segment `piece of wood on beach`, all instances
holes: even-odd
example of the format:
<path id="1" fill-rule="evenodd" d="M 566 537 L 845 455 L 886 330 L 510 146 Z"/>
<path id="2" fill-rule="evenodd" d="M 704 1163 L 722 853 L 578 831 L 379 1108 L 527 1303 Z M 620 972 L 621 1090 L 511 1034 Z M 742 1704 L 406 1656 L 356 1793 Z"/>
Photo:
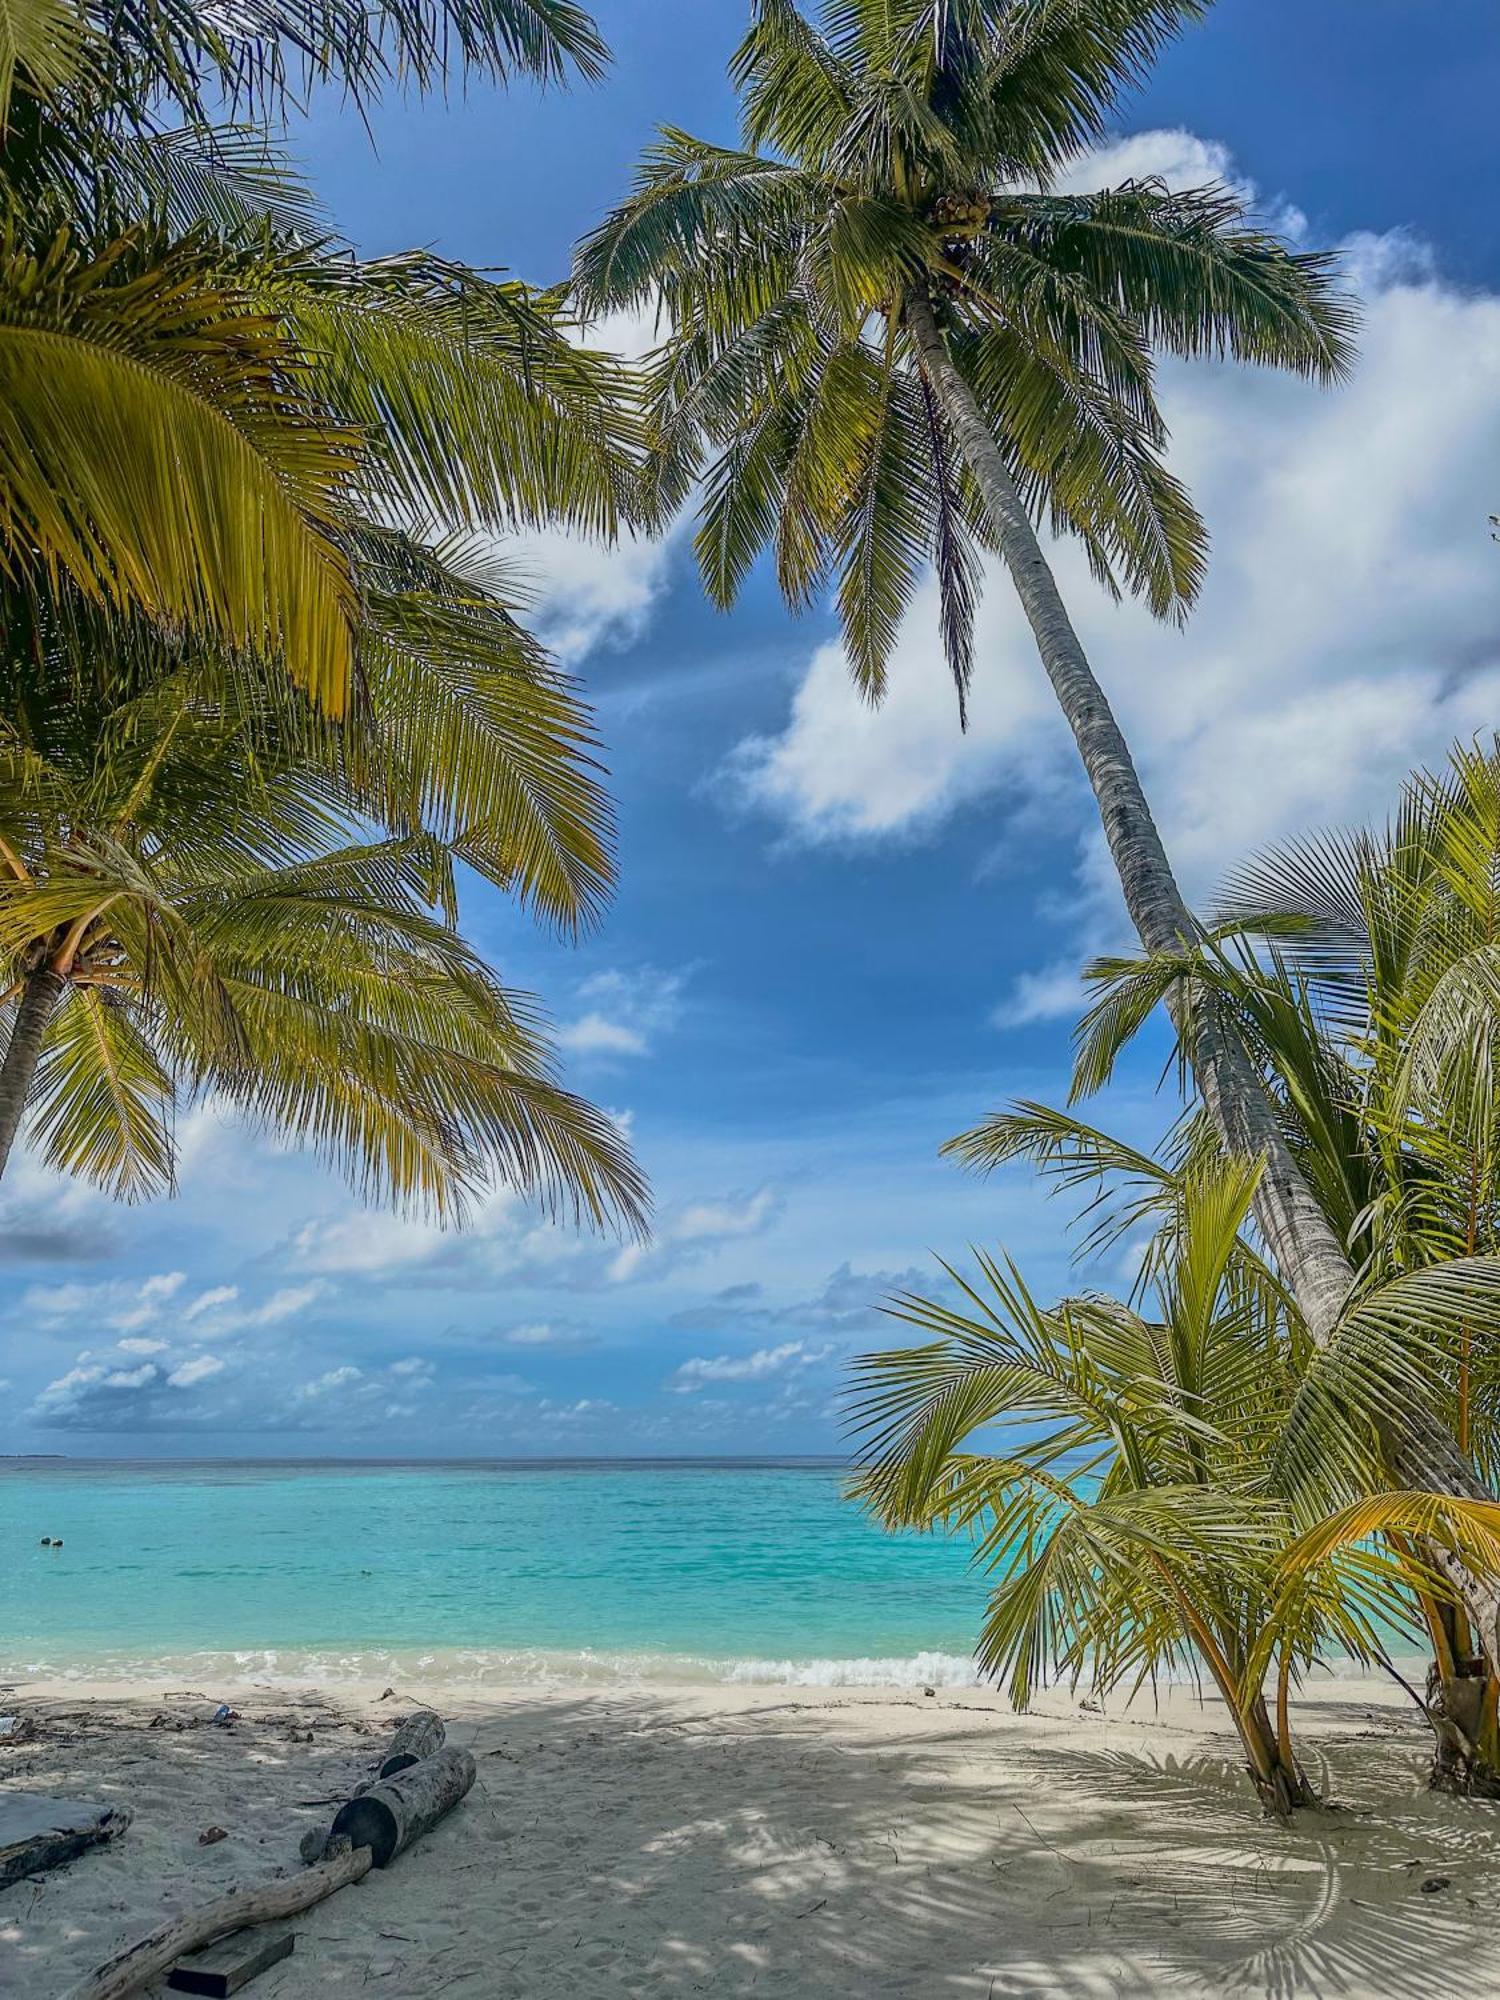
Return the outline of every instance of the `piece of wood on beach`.
<path id="1" fill-rule="evenodd" d="M 383 1868 L 432 1827 L 466 1795 L 476 1780 L 475 1758 L 466 1750 L 450 1746 L 378 1783 L 343 1806 L 332 1824 L 331 1839 L 348 1838 L 356 1848 L 369 1847 L 377 1868 Z"/>
<path id="2" fill-rule="evenodd" d="M 241 1930 L 183 1958 L 167 1973 L 168 1988 L 217 2000 L 227 2000 L 259 1973 L 287 1958 L 294 1950 L 295 1934 L 289 1930 Z"/>
<path id="3" fill-rule="evenodd" d="M 116 1838 L 130 1824 L 129 1808 L 55 1799 L 45 1795 L 0 1791 L 0 1888 L 73 1858 L 90 1847 Z"/>
<path id="4" fill-rule="evenodd" d="M 67 2000 L 122 2000 L 196 1950 L 244 1928 L 284 1919 L 298 1914 L 347 1885 L 361 1881 L 371 1871 L 372 1857 L 369 1848 L 344 1848 L 315 1867 L 300 1870 L 293 1875 L 234 1892 L 172 1920 L 119 1953 L 75 1987 Z"/>
<path id="5" fill-rule="evenodd" d="M 430 1710 L 418 1710 L 403 1720 L 395 1730 L 387 1752 L 378 1769 L 378 1779 L 383 1780 L 433 1755 L 445 1745 L 445 1724 L 436 1713 Z"/>

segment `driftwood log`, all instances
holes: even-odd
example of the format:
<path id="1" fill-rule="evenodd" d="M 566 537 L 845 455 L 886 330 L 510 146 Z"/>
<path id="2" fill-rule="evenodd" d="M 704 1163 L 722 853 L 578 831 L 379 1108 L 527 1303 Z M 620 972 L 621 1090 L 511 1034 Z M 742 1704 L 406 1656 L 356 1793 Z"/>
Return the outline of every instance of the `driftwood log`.
<path id="1" fill-rule="evenodd" d="M 61 1800 L 38 1794 L 9 1792 L 0 1794 L 0 1888 L 77 1856 L 88 1847 L 116 1838 L 131 1822 L 130 1808 Z"/>
<path id="2" fill-rule="evenodd" d="M 74 1989 L 67 2000 L 123 2000 L 176 1963 L 178 1959 L 238 1929 L 294 1916 L 349 1884 L 361 1881 L 370 1871 L 374 1859 L 368 1847 L 341 1850 L 318 1865 L 288 1877 L 235 1892 L 167 1923 L 111 1959 Z"/>
<path id="3" fill-rule="evenodd" d="M 235 1892 L 169 1922 L 111 1959 L 72 1991 L 67 2000 L 123 2000 L 185 1956 L 235 1931 L 296 1915 L 347 1885 L 363 1880 L 373 1867 L 383 1868 L 430 1829 L 469 1792 L 476 1780 L 476 1765 L 469 1751 L 446 1747 L 383 1780 L 341 1808 L 330 1835 L 314 1834 L 318 1858 L 314 1858 L 304 1840 L 304 1858 L 314 1862 L 292 1876 Z"/>
<path id="4" fill-rule="evenodd" d="M 377 1868 L 385 1867 L 441 1819 L 472 1787 L 477 1776 L 474 1758 L 467 1750 L 449 1746 L 381 1781 L 343 1806 L 333 1821 L 331 1842 L 347 1837 L 356 1848 L 370 1848 Z"/>
<path id="5" fill-rule="evenodd" d="M 379 1766 L 377 1780 L 383 1780 L 437 1753 L 444 1746 L 446 1734 L 444 1724 L 439 1716 L 431 1710 L 418 1710 L 403 1720 L 394 1732 L 387 1754 Z"/>

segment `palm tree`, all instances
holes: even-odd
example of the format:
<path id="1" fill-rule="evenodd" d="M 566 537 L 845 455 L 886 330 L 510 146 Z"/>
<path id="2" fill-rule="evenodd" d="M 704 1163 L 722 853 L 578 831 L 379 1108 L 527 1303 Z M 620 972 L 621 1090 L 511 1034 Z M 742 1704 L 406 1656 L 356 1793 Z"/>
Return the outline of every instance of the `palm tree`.
<path id="1" fill-rule="evenodd" d="M 1089 1095 L 1108 1081 L 1117 1053 L 1174 984 L 1189 984 L 1196 1006 L 1223 1009 L 1254 1060 L 1294 1161 L 1359 1268 L 1355 1296 L 1388 1279 L 1500 1253 L 1500 1153 L 1495 1068 L 1500 1003 L 1500 745 L 1455 748 L 1445 773 L 1414 773 L 1387 827 L 1303 838 L 1248 863 L 1234 874 L 1197 955 L 1099 962 L 1091 972 L 1100 994 L 1080 1027 L 1074 1096 Z M 1440 1595 L 1423 1603 L 1435 1655 L 1428 1700 L 1438 1735 L 1433 1782 L 1448 1789 L 1500 1795 L 1500 1675 L 1483 1626 L 1473 1626 L 1462 1605 Z M 1134 1195 L 1121 1219 L 1134 1224 L 1171 1199 L 1171 1172 L 1074 1117 L 1029 1105 L 989 1118 L 949 1149 L 982 1170 L 1025 1156 L 1074 1186 L 1097 1189 L 1105 1174 L 1129 1177 Z M 1500 1464 L 1500 1385 L 1487 1339 L 1471 1314 L 1457 1309 L 1422 1332 L 1432 1404 L 1443 1426 L 1492 1490 Z M 1212 1155 L 1217 1141 L 1199 1112 L 1187 1120 L 1168 1152 L 1176 1162 Z"/>
<path id="2" fill-rule="evenodd" d="M 363 102 L 394 79 L 424 87 L 450 72 L 597 75 L 606 55 L 589 18 L 569 0 L 483 0 L 480 6 L 319 4 L 258 10 L 252 30 L 228 27 L 211 8 L 93 7 L 80 0 L 28 0 L 8 13 L 0 48 L 0 567 L 8 588 L 45 594 L 63 581 L 102 606 L 197 632 L 205 643 L 272 653 L 333 717 L 342 715 L 356 677 L 360 580 L 349 532 L 363 517 L 504 528 L 544 513 L 612 533 L 626 477 L 630 423 L 616 369 L 576 347 L 555 300 L 421 256 L 362 265 L 341 252 L 257 124 L 213 124 L 218 101 L 274 119 L 296 88 L 335 79 Z"/>
<path id="3" fill-rule="evenodd" d="M 1018 1709 L 1050 1674 L 1103 1693 L 1189 1670 L 1206 1675 L 1227 1707 L 1263 1804 L 1281 1816 L 1314 1800 L 1291 1738 L 1290 1694 L 1319 1653 L 1337 1645 L 1361 1660 L 1383 1661 L 1390 1628 L 1413 1629 L 1417 1597 L 1444 1587 L 1409 1554 L 1412 1536 L 1494 1566 L 1500 1559 L 1500 1506 L 1419 1493 L 1364 1492 L 1307 1522 L 1283 1486 L 1298 1456 L 1297 1433 L 1330 1407 L 1308 1393 L 1321 1360 L 1285 1291 L 1243 1238 L 1258 1168 L 1224 1160 L 1202 1162 L 1175 1176 L 1131 1301 L 1088 1295 L 1041 1307 L 1013 1264 L 982 1255 L 974 1281 L 944 1266 L 958 1297 L 953 1305 L 904 1294 L 886 1309 L 926 1337 L 920 1346 L 864 1356 L 857 1364 L 853 1408 L 864 1464 L 854 1488 L 887 1527 L 967 1532 L 979 1567 L 997 1578 L 977 1650 L 981 1671 L 1005 1678 Z M 1391 1304 L 1369 1301 L 1373 1326 Z M 1490 1276 L 1490 1318 L 1500 1277 Z"/>
<path id="4" fill-rule="evenodd" d="M 501 1177 L 593 1219 L 640 1223 L 643 1185 L 614 1127 L 557 1086 L 535 1006 L 502 990 L 456 933 L 455 862 L 474 868 L 564 931 L 595 918 L 614 877 L 612 824 L 589 710 L 510 611 L 515 581 L 482 540 L 543 519 L 610 536 L 633 500 L 638 426 L 617 364 L 581 345 L 558 297 L 421 254 L 362 262 L 338 242 L 265 134 L 292 96 L 332 80 L 362 104 L 393 83 L 426 88 L 451 74 L 597 75 L 606 54 L 588 16 L 568 0 L 272 4 L 241 23 L 210 7 L 16 0 L 0 30 L 0 679 L 14 827 L 3 899 L 11 1026 L 0 1078 L 0 1166 L 27 1109 L 51 1159 L 135 1194 L 171 1178 L 170 1111 L 182 1092 L 208 1088 L 316 1145 L 374 1192 L 455 1213 L 473 1189 Z M 138 800 L 129 777 L 143 744 L 162 761 Z"/>
<path id="5" fill-rule="evenodd" d="M 760 550 L 772 545 L 783 594 L 801 605 L 834 578 L 851 670 L 868 697 L 878 700 L 893 636 L 926 563 L 938 571 L 944 643 L 961 698 L 970 677 L 972 617 L 983 549 L 1004 561 L 1079 749 L 1133 925 L 1149 953 L 1183 953 L 1198 940 L 1123 736 L 1074 630 L 1033 523 L 1079 538 L 1102 581 L 1143 594 L 1159 613 L 1183 612 L 1203 572 L 1203 532 L 1184 493 L 1160 463 L 1165 431 L 1153 392 L 1152 349 L 1275 365 L 1330 383 L 1349 366 L 1352 317 L 1322 256 L 1294 255 L 1248 222 L 1226 189 L 1177 193 L 1151 181 L 1075 197 L 1050 191 L 1060 167 L 1099 135 L 1120 93 L 1206 0 L 1101 0 L 1082 9 L 1030 0 L 827 0 L 821 33 L 789 0 L 760 0 L 732 70 L 744 94 L 744 148 L 724 149 L 668 129 L 640 168 L 636 190 L 586 239 L 576 262 L 576 295 L 585 310 L 655 301 L 669 330 L 649 382 L 658 507 L 673 508 L 702 480 L 697 550 L 711 595 L 728 603 Z M 1256 1220 L 1316 1342 L 1333 1339 L 1354 1274 L 1347 1253 L 1298 1170 L 1242 1045 L 1211 1008 L 1185 1015 L 1178 990 L 1168 993 L 1209 1115 L 1231 1150 L 1262 1162 Z M 1479 1498 L 1484 1491 L 1451 1438 L 1393 1412 L 1386 1447 L 1401 1483 Z M 1460 1576 L 1477 1623 L 1500 1658 L 1500 1595 Z"/>
<path id="6" fill-rule="evenodd" d="M 209 702 L 191 676 L 161 683 L 100 719 L 63 702 L 23 737 L 11 726 L 0 741 L 0 958 L 10 1032 L 0 1070 L 0 1172 L 25 1114 L 45 1160 L 130 1198 L 169 1187 L 173 1174 L 172 1114 L 181 1097 L 212 1090 L 267 1127 L 311 1146 L 371 1194 L 452 1216 L 475 1194 L 500 1181 L 594 1220 L 640 1226 L 644 1187 L 613 1122 L 558 1086 L 535 1002 L 503 988 L 456 930 L 452 855 L 423 832 L 360 840 L 345 800 L 299 753 L 274 754 L 275 721 L 253 683 Z"/>
<path id="7" fill-rule="evenodd" d="M 1059 168 L 1102 130 L 1119 93 L 1204 0 L 1104 0 L 1083 10 L 1014 0 L 829 0 L 821 32 L 787 0 L 757 0 L 753 24 L 732 65 L 744 98 L 744 150 L 724 149 L 669 129 L 641 167 L 635 192 L 586 239 L 576 263 L 576 293 L 585 309 L 656 301 L 670 329 L 650 382 L 662 505 L 676 504 L 701 473 L 705 490 L 696 545 L 711 594 L 727 603 L 761 548 L 773 543 L 783 593 L 800 605 L 835 577 L 848 657 L 859 687 L 878 700 L 895 631 L 927 562 L 938 571 L 944 642 L 961 701 L 969 682 L 980 551 L 997 552 L 1009 571 L 1092 785 L 1130 914 L 1148 950 L 1169 950 L 1195 935 L 1123 737 L 1072 626 L 1033 523 L 1037 514 L 1081 541 L 1098 576 L 1170 615 L 1189 605 L 1203 573 L 1203 529 L 1160 457 L 1166 434 L 1153 389 L 1152 349 L 1273 364 L 1330 382 L 1348 367 L 1350 318 L 1321 256 L 1294 255 L 1247 223 L 1237 200 L 1221 187 L 1178 194 L 1150 181 L 1079 197 L 1049 191 Z M 1331 1326 L 1349 1280 L 1348 1264 L 1295 1173 L 1241 1055 L 1204 1022 L 1193 1051 L 1213 1113 L 1240 1151 L 1267 1159 L 1257 1204 L 1268 1238 L 1314 1329 Z"/>

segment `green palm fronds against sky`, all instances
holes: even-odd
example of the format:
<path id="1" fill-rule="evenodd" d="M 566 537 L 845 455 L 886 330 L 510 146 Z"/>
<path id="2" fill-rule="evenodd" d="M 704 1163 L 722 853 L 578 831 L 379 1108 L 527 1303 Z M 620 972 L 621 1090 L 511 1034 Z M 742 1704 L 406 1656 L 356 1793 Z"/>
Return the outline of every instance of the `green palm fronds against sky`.
<path id="1" fill-rule="evenodd" d="M 1356 1262 L 1360 1290 L 1500 1251 L 1500 1135 L 1496 1123 L 1496 1041 L 1500 1026 L 1500 752 L 1492 745 L 1456 747 L 1446 771 L 1414 773 L 1385 827 L 1306 836 L 1243 865 L 1229 880 L 1199 952 L 1168 959 L 1107 959 L 1091 970 L 1097 996 L 1079 1028 L 1074 1093 L 1087 1096 L 1107 1083 L 1117 1058 L 1173 987 L 1231 1020 L 1259 1067 L 1298 1165 Z M 993 1116 L 952 1144 L 957 1155 L 986 1170 L 1021 1155 L 1065 1169 L 1073 1186 L 1099 1186 L 1103 1171 L 1127 1165 L 1110 1138 L 1063 1114 L 1026 1108 Z M 1471 1317 L 1456 1303 L 1425 1330 L 1442 1341 L 1444 1413 L 1490 1479 L 1500 1467 L 1500 1381 Z M 1215 1149 L 1203 1120 L 1191 1119 L 1179 1134 L 1177 1159 Z M 1161 1197 L 1170 1177 L 1154 1182 L 1144 1157 L 1140 1169 L 1140 1215 Z"/>
<path id="2" fill-rule="evenodd" d="M 1047 191 L 1080 147 L 1100 135 L 1120 92 L 1199 5 L 1123 1 L 1101 8 L 840 0 L 810 19 L 785 0 L 760 0 L 732 70 L 741 93 L 744 150 L 727 149 L 668 128 L 640 165 L 635 189 L 584 242 L 576 263 L 576 295 L 588 308 L 657 304 L 668 336 L 649 372 L 649 406 L 660 504 L 673 509 L 703 480 L 696 548 L 711 596 L 729 604 L 761 550 L 773 548 L 783 594 L 800 606 L 835 584 L 850 664 L 862 689 L 878 699 L 898 625 L 929 562 L 940 576 L 946 652 L 962 697 L 972 670 L 972 625 L 982 557 L 996 532 L 914 358 L 904 311 L 914 293 L 937 303 L 951 351 L 1034 514 L 1083 541 L 1097 575 L 1171 613 L 1190 603 L 1203 577 L 1204 531 L 1184 491 L 1166 470 L 1151 352 L 1226 355 L 1334 378 L 1348 365 L 1351 322 L 1325 257 L 1291 253 L 1252 223 L 1226 188 L 1179 192 L 1145 181 L 1087 196 Z"/>
<path id="3" fill-rule="evenodd" d="M 0 1073 L 7 1116 L 23 1092 L 43 1158 L 131 1197 L 171 1185 L 178 1100 L 210 1091 L 285 1136 L 314 1148 L 372 1196 L 455 1216 L 472 1196 L 502 1182 L 597 1222 L 640 1223 L 644 1187 L 613 1122 L 559 1086 L 536 1002 L 504 988 L 452 926 L 453 857 L 426 834 L 360 840 L 344 801 L 313 765 L 276 758 L 253 689 L 239 701 L 206 703 L 190 685 L 167 683 L 116 710 L 101 733 L 60 712 L 41 749 L 9 737 L 0 754 L 0 939 L 11 1019 L 40 979 L 53 995 L 34 1078 L 18 1078 L 13 1050 Z"/>
<path id="4" fill-rule="evenodd" d="M 363 262 L 334 237 L 274 148 L 267 125 L 319 84 L 340 83 L 356 101 L 465 74 L 595 77 L 606 54 L 588 16 L 565 0 L 273 6 L 240 23 L 193 4 L 96 9 L 14 0 L 0 31 L 0 553 L 5 849 L 0 922 L 10 1034 L 0 1084 L 0 1155 L 26 1115 L 43 1158 L 131 1197 L 172 1184 L 174 1110 L 205 1091 L 326 1157 L 370 1195 L 451 1218 L 500 1183 L 592 1223 L 641 1227 L 645 1186 L 613 1121 L 561 1087 L 538 1004 L 498 982 L 457 930 L 460 869 L 475 870 L 569 934 L 595 921 L 614 881 L 613 822 L 589 709 L 516 615 L 513 581 L 493 538 L 541 523 L 607 539 L 634 510 L 641 427 L 622 368 L 583 344 L 561 298 L 424 253 Z"/>
<path id="5" fill-rule="evenodd" d="M 16 588 L 55 588 L 60 577 L 110 604 L 201 633 L 206 643 L 270 653 L 331 716 L 343 715 L 357 668 L 359 614 L 348 535 L 362 521 L 503 531 L 545 518 L 612 535 L 631 506 L 638 430 L 625 377 L 613 362 L 580 346 L 558 300 L 422 254 L 363 265 L 332 241 L 259 125 L 215 125 L 216 99 L 272 119 L 298 89 L 336 79 L 358 96 L 465 72 L 596 75 L 605 53 L 586 14 L 552 0 L 492 0 L 476 6 L 268 9 L 248 32 L 190 6 L 78 12 L 64 55 L 34 71 L 27 55 L 53 35 L 22 3 L 8 20 L 12 111 L 0 160 L 0 374 L 8 418 L 0 447 L 0 569 Z"/>
<path id="6" fill-rule="evenodd" d="M 1206 1160 L 1165 1178 L 1156 1232 L 1143 1247 L 1140 1279 L 1128 1303 L 1093 1293 L 1042 1306 L 1014 1264 L 980 1254 L 973 1278 L 947 1267 L 948 1297 L 900 1296 L 887 1310 L 927 1338 L 922 1346 L 869 1354 L 856 1363 L 850 1406 L 862 1463 L 855 1490 L 888 1526 L 968 1533 L 979 1565 L 997 1579 L 977 1649 L 982 1670 L 1003 1678 L 1018 1707 L 1055 1676 L 1107 1693 L 1189 1669 L 1207 1674 L 1233 1713 L 1256 1776 L 1272 1803 L 1306 1802 L 1302 1778 L 1264 1710 L 1261 1682 L 1274 1664 L 1282 1693 L 1329 1646 L 1378 1661 L 1402 1624 L 1414 1625 L 1419 1596 L 1445 1587 L 1404 1548 L 1407 1536 L 1457 1546 L 1488 1565 L 1500 1549 L 1500 1506 L 1385 1489 L 1372 1428 L 1356 1416 L 1361 1397 L 1422 1394 L 1421 1370 L 1368 1338 L 1372 1322 L 1437 1331 L 1458 1302 L 1492 1336 L 1500 1331 L 1500 1262 L 1479 1259 L 1446 1270 L 1451 1296 L 1371 1295 L 1329 1351 L 1312 1346 L 1284 1289 L 1246 1238 L 1256 1169 Z M 1107 1173 L 1134 1173 L 1132 1162 L 1079 1135 Z M 1376 1537 L 1402 1537 L 1400 1552 Z"/>

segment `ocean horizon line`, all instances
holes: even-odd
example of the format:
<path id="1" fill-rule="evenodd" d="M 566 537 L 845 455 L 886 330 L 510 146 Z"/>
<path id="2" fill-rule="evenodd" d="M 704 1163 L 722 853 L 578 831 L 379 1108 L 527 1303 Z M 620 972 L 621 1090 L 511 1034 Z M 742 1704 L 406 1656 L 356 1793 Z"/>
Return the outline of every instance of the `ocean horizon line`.
<path id="1" fill-rule="evenodd" d="M 801 1468 L 848 1469 L 856 1463 L 851 1456 L 835 1454 L 664 1454 L 474 1455 L 248 1454 L 195 1454 L 153 1456 L 134 1454 L 27 1453 L 0 1453 L 0 1466 L 141 1468 L 221 1466 L 419 1468 L 569 1469 L 595 1467 L 617 1470 L 635 1467 L 654 1470 L 678 1468 L 787 1469 Z"/>

